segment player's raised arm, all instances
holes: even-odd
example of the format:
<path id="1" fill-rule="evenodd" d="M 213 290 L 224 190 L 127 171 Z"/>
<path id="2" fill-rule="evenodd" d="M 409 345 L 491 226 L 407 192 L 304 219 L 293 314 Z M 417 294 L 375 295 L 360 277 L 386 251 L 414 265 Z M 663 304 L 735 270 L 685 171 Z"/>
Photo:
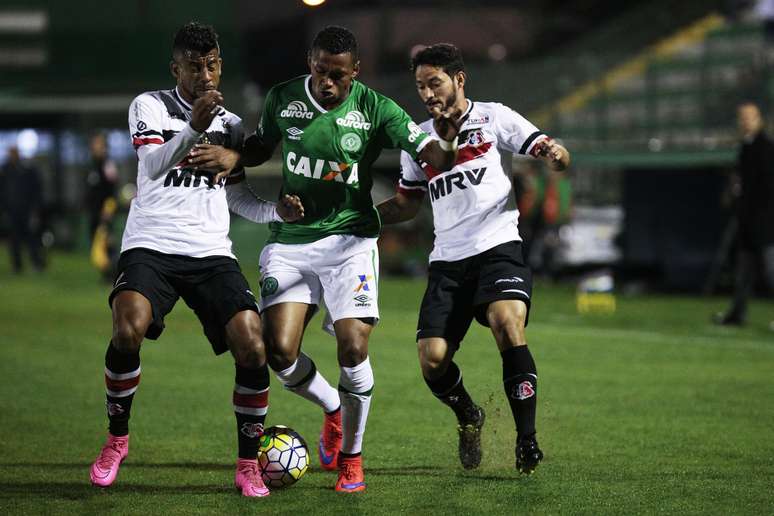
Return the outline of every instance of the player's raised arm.
<path id="1" fill-rule="evenodd" d="M 164 108 L 162 104 L 156 100 L 142 96 L 135 99 L 130 108 L 129 121 L 132 132 L 133 142 L 136 148 L 138 159 L 144 163 L 144 167 L 151 179 L 159 178 L 186 157 L 200 136 L 209 126 L 223 102 L 223 97 L 218 91 L 212 90 L 198 98 L 193 102 L 191 122 L 181 131 L 167 142 L 163 141 L 159 122 L 161 113 Z"/>
<path id="2" fill-rule="evenodd" d="M 438 170 L 443 171 L 450 170 L 455 164 L 457 157 L 457 137 L 461 127 L 468 116 L 462 116 L 462 111 L 454 109 L 443 111 L 440 107 L 436 106 L 430 109 L 430 113 L 433 118 L 433 126 L 440 140 L 434 140 L 428 143 L 422 150 L 419 155 L 419 159 L 426 162 Z"/>

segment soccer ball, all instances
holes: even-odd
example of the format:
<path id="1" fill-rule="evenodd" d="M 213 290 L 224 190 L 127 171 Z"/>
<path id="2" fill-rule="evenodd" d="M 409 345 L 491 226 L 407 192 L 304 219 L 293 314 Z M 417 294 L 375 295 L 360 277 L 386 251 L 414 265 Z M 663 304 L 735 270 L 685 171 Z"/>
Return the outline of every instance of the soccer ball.
<path id="1" fill-rule="evenodd" d="M 309 452 L 305 441 L 299 434 L 290 428 L 283 426 L 273 426 L 264 430 L 264 434 L 260 439 L 260 445 L 258 453 L 258 463 L 264 483 L 268 486 L 274 488 L 290 486 L 299 480 L 309 467 Z"/>

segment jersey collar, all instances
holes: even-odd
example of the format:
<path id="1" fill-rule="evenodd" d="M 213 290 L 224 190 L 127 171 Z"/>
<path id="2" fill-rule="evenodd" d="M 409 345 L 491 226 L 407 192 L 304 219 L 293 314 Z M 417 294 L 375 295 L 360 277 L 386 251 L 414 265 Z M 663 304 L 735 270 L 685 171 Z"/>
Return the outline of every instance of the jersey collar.
<path id="1" fill-rule="evenodd" d="M 310 85 L 311 79 L 311 75 L 307 75 L 304 84 L 305 90 L 309 100 L 316 109 L 322 113 L 327 113 L 327 110 L 320 105 L 314 98 L 311 92 Z"/>
<path id="2" fill-rule="evenodd" d="M 174 90 L 174 94 L 176 99 L 183 107 L 189 111 L 193 110 L 192 109 L 192 106 L 187 102 L 184 99 L 180 93 L 178 87 L 176 86 Z"/>

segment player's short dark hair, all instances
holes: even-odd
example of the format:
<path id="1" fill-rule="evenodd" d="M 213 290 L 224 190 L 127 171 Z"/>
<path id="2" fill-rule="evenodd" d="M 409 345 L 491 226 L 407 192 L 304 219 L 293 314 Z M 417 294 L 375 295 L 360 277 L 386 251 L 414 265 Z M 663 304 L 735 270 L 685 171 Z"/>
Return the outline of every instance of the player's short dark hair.
<path id="1" fill-rule="evenodd" d="M 415 54 L 411 61 L 411 71 L 414 72 L 421 65 L 428 65 L 442 68 L 447 75 L 452 76 L 458 72 L 466 70 L 461 52 L 455 45 L 448 43 L 438 43 L 426 47 Z"/>
<path id="2" fill-rule="evenodd" d="M 327 26 L 317 33 L 310 47 L 310 54 L 318 50 L 322 50 L 335 55 L 349 52 L 353 56 L 353 61 L 357 61 L 358 57 L 358 47 L 356 39 L 354 35 L 349 29 L 339 26 Z"/>
<path id="3" fill-rule="evenodd" d="M 204 55 L 214 49 L 219 49 L 218 36 L 213 27 L 209 25 L 205 25 L 195 21 L 191 21 L 179 29 L 175 36 L 173 44 L 173 56 L 179 55 L 186 51 L 194 51 Z"/>

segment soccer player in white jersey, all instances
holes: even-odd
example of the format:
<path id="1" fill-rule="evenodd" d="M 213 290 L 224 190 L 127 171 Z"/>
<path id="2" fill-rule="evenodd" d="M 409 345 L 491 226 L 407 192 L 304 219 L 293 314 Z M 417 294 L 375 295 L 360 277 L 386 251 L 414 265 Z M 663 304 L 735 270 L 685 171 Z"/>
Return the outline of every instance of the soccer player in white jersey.
<path id="1" fill-rule="evenodd" d="M 340 469 L 335 489 L 341 493 L 365 490 L 361 453 L 362 441 L 374 383 L 368 352 L 368 339 L 379 314 L 377 304 L 378 251 L 375 243 L 381 226 L 370 193 L 373 180 L 370 168 L 383 148 L 398 148 L 443 170 L 450 168 L 455 161 L 459 111 L 437 109 L 433 111 L 438 139 L 431 140 L 396 103 L 355 80 L 359 69 L 357 43 L 353 34 L 343 27 L 326 27 L 315 36 L 308 58 L 310 74 L 279 84 L 269 91 L 257 132 L 246 140 L 241 159 L 248 166 L 265 162 L 280 143 L 282 148 L 283 193 L 299 195 L 306 215 L 294 224 L 272 223 L 269 242 L 262 251 L 260 262 L 262 277 L 261 302 L 269 364 L 285 387 L 320 406 L 326 415 L 317 452 L 323 469 Z M 323 299 L 333 324 L 338 348 L 339 375 L 338 390 L 328 384 L 309 357 L 301 351 L 301 340 L 306 325 Z M 228 170 L 241 156 L 219 147 L 201 146 L 202 152 L 194 161 Z"/>
<path id="2" fill-rule="evenodd" d="M 424 379 L 434 395 L 453 410 L 458 420 L 460 461 L 465 469 L 476 468 L 481 462 L 480 434 L 485 418 L 484 411 L 474 403 L 464 387 L 461 373 L 453 358 L 473 319 L 490 328 L 502 357 L 503 384 L 516 426 L 516 469 L 527 474 L 532 473 L 542 458 L 535 435 L 537 371 L 525 337 L 531 294 L 531 273 L 524 262 L 518 230 L 518 210 L 507 207 L 511 192 L 511 182 L 501 166 L 501 152 L 517 153 L 544 160 L 554 169 L 565 169 L 569 164 L 569 153 L 518 113 L 499 103 L 471 101 L 465 97 L 466 76 L 461 52 L 452 44 L 437 44 L 419 51 L 412 61 L 417 90 L 428 111 L 453 108 L 463 111 L 466 117 L 459 133 L 459 149 L 456 164 L 450 171 L 442 172 L 426 162 L 403 153 L 401 157 L 401 174 L 397 195 L 377 205 L 383 224 L 394 223 L 414 218 L 428 190 L 434 217 L 435 239 L 430 258 L 428 285 L 421 305 L 417 334 L 420 365 Z M 429 121 L 419 125 L 435 137 Z"/>
<path id="3" fill-rule="evenodd" d="M 221 72 L 221 58 L 214 28 L 192 22 L 179 29 L 174 40 L 171 71 L 177 82 L 176 89 L 142 93 L 132 103 L 129 110 L 130 133 L 138 156 L 137 197 L 133 200 L 123 238 L 116 280 L 108 300 L 113 312 L 113 334 L 105 356 L 105 375 L 109 429 L 107 442 L 90 469 L 91 483 L 104 488 L 112 484 L 128 451 L 130 410 L 140 379 L 140 345 L 144 338 L 157 339 L 164 328 L 164 319 L 180 297 L 195 311 L 216 355 L 231 350 L 236 368 L 233 402 L 238 440 L 238 454 L 235 484 L 244 496 L 259 497 L 270 494 L 260 477 L 256 457 L 268 405 L 269 375 L 256 302 L 232 252 L 229 237 L 229 209 L 255 222 L 298 219 L 304 213 L 297 198 L 286 197 L 277 205 L 257 199 L 244 182 L 244 170 L 235 171 L 226 181 L 215 172 L 196 168 L 189 163 L 189 154 L 197 142 L 206 141 L 239 149 L 244 138 L 241 120 L 220 106 L 224 101 L 218 90 Z"/>

